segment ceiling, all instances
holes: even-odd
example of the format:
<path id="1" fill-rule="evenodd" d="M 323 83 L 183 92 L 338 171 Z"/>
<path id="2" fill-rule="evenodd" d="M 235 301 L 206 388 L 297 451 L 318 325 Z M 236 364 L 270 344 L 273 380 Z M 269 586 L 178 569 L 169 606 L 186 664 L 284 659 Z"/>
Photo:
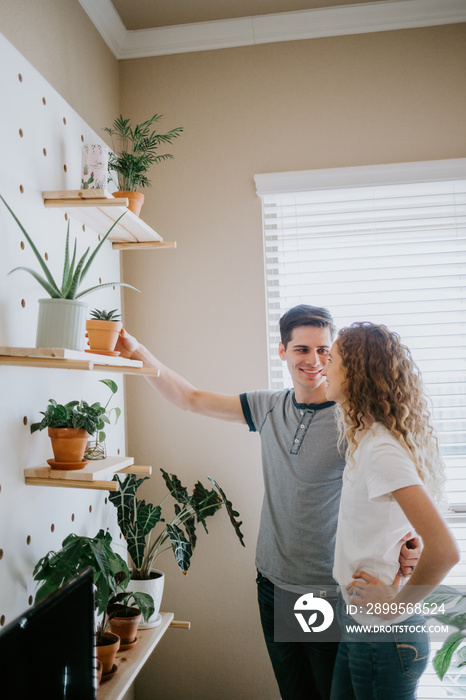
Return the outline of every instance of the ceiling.
<path id="1" fill-rule="evenodd" d="M 278 13 L 299 11 L 319 8 L 354 4 L 354 0 L 135 0 L 111 0 L 114 7 L 121 19 L 127 30 L 135 30 L 211 21 L 224 20 Z M 374 0 L 359 0 L 359 2 L 374 2 Z"/>
<path id="2" fill-rule="evenodd" d="M 127 59 L 230 48 L 235 47 L 345 35 L 466 22 L 466 0 L 360 0 L 356 4 L 350 0 L 78 0 L 117 59 Z"/>

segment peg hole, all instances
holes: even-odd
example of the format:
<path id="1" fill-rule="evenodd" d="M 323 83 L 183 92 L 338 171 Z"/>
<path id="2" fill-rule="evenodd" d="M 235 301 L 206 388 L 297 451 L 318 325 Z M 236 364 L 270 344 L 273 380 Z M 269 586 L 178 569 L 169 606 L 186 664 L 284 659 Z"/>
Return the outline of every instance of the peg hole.
<path id="1" fill-rule="evenodd" d="M 31 543 L 31 539 L 32 539 L 30 535 L 28 535 L 26 540 L 26 544 L 29 546 Z"/>
<path id="2" fill-rule="evenodd" d="M 23 129 L 21 127 L 19 130 L 19 135 L 22 139 L 24 135 Z"/>
<path id="3" fill-rule="evenodd" d="M 28 422 L 27 416 L 24 416 L 23 419 L 23 424 L 26 426 Z"/>
<path id="4" fill-rule="evenodd" d="M 26 304 L 25 299 L 23 299 L 22 298 L 21 303 L 22 308 L 25 308 Z"/>
<path id="5" fill-rule="evenodd" d="M 21 194 L 23 194 L 24 193 L 24 189 L 23 185 L 20 185 L 19 189 Z"/>
<path id="6" fill-rule="evenodd" d="M 42 102 L 45 107 L 46 103 L 46 98 L 44 97 L 43 96 L 42 101 Z"/>
<path id="7" fill-rule="evenodd" d="M 19 82 L 23 82 L 23 78 L 21 73 L 19 73 L 18 76 Z"/>

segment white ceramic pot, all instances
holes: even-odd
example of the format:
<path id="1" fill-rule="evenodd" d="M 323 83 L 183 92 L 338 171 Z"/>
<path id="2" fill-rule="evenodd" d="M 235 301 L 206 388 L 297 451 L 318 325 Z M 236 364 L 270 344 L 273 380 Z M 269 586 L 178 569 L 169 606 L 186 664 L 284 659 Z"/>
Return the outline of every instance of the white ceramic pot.
<path id="1" fill-rule="evenodd" d="M 65 348 L 82 351 L 85 343 L 85 328 L 88 306 L 85 302 L 74 300 L 48 298 L 39 300 L 39 309 L 36 339 L 36 347 L 55 348 Z"/>
<path id="2" fill-rule="evenodd" d="M 151 572 L 159 575 L 158 577 L 144 580 L 135 580 L 131 579 L 127 587 L 127 591 L 146 593 L 150 594 L 154 601 L 155 611 L 148 621 L 141 621 L 139 624 L 139 629 L 146 629 L 158 626 L 161 622 L 161 616 L 159 613 L 162 599 L 165 577 L 163 572 L 156 569 L 152 569 Z"/>

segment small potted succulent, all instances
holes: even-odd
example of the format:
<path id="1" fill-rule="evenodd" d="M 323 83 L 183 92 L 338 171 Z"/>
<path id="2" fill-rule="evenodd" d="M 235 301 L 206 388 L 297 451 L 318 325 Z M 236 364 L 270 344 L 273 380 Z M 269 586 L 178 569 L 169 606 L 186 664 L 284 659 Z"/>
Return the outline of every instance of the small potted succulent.
<path id="1" fill-rule="evenodd" d="M 119 481 L 120 491 L 109 493 L 109 499 L 117 509 L 118 524 L 125 539 L 133 565 L 128 590 L 149 593 L 154 600 L 155 606 L 153 616 L 139 626 L 143 628 L 155 627 L 160 621 L 159 610 L 163 593 L 164 579 L 164 572 L 153 567 L 154 563 L 160 554 L 167 549 L 172 549 L 178 566 L 183 574 L 187 573 L 197 540 L 196 523 L 201 523 L 207 533 L 206 517 L 215 515 L 224 505 L 230 520 L 241 543 L 244 547 L 243 535 L 240 528 L 242 523 L 237 520 L 239 513 L 235 510 L 222 489 L 212 477 L 208 477 L 215 488 L 208 489 L 198 480 L 191 496 L 176 476 L 161 470 L 168 492 L 159 505 L 155 506 L 142 500 L 137 500 L 136 492 L 139 487 L 148 477 L 138 478 L 130 473 L 122 482 L 117 474 L 113 479 Z M 174 513 L 166 522 L 162 515 L 162 505 L 170 495 L 175 500 Z"/>
<path id="2" fill-rule="evenodd" d="M 108 677 L 115 672 L 114 659 L 120 644 L 120 638 L 115 634 L 108 631 L 109 614 L 108 610 L 115 598 L 134 602 L 141 611 L 143 617 L 150 614 L 152 607 L 150 596 L 137 594 L 124 595 L 129 578 L 129 570 L 124 560 L 112 549 L 112 536 L 101 529 L 94 538 L 71 534 L 63 540 L 61 549 L 57 552 L 50 551 L 36 563 L 32 576 L 39 586 L 35 598 L 36 604 L 89 566 L 93 568 L 95 589 L 94 599 L 96 612 L 101 618 L 96 627 L 95 640 L 97 657 L 103 662 L 103 678 Z"/>
<path id="3" fill-rule="evenodd" d="M 93 434 L 105 426 L 102 417 L 105 413 L 105 409 L 98 401 L 90 405 L 84 401 L 71 401 L 63 405 L 57 403 L 54 399 L 50 399 L 41 421 L 31 424 L 30 429 L 31 433 L 48 428 L 48 433 L 51 440 L 54 459 L 47 460 L 48 464 L 55 469 L 75 470 L 83 468 L 87 462 L 83 457 L 88 441 Z"/>
<path id="4" fill-rule="evenodd" d="M 175 128 L 165 134 L 160 134 L 150 128 L 154 123 L 161 119 L 163 115 L 155 114 L 149 119 L 133 127 L 128 119 L 124 119 L 122 115 L 115 119 L 112 126 L 104 129 L 111 137 L 114 152 L 110 152 L 108 161 L 109 179 L 113 179 L 112 172 L 116 173 L 118 191 L 113 194 L 114 197 L 126 197 L 129 201 L 129 209 L 138 216 L 144 200 L 144 195 L 137 190 L 141 187 L 147 187 L 151 184 L 146 174 L 152 165 L 173 158 L 173 154 L 156 154 L 157 149 L 163 144 L 168 144 L 183 131 L 182 127 Z"/>
<path id="5" fill-rule="evenodd" d="M 115 355 L 115 348 L 119 334 L 122 328 L 122 324 L 120 320 L 120 314 L 117 313 L 118 309 L 113 309 L 109 311 L 103 310 L 95 309 L 90 312 L 90 319 L 86 321 L 86 329 L 90 346 L 88 352 L 107 355 Z"/>
<path id="6" fill-rule="evenodd" d="M 65 248 L 63 271 L 61 285 L 56 282 L 49 269 L 31 238 L 6 201 L 0 193 L 0 198 L 18 225 L 35 255 L 44 275 L 33 269 L 21 266 L 13 269 L 9 274 L 18 270 L 27 271 L 45 290 L 50 298 L 39 299 L 39 310 L 36 339 L 36 347 L 57 348 L 66 348 L 83 351 L 85 339 L 85 325 L 87 310 L 87 304 L 81 301 L 81 298 L 97 290 L 118 285 L 140 291 L 131 285 L 121 282 L 100 283 L 80 292 L 82 282 L 100 249 L 121 217 L 117 219 L 100 241 L 93 252 L 89 255 L 89 247 L 78 260 L 76 238 L 74 242 L 73 252 L 70 256 L 69 234 L 70 224 L 68 220 Z"/>
<path id="7" fill-rule="evenodd" d="M 98 380 L 108 387 L 111 393 L 110 397 L 104 407 L 104 413 L 101 413 L 102 427 L 96 429 L 93 439 L 88 441 L 84 454 L 84 458 L 89 460 L 104 459 L 106 456 L 106 448 L 105 446 L 106 434 L 102 428 L 106 427 L 102 424 L 111 424 L 112 413 L 114 416 L 114 424 L 116 424 L 121 414 L 121 409 L 117 407 L 108 408 L 109 403 L 118 390 L 118 385 L 111 379 Z"/>

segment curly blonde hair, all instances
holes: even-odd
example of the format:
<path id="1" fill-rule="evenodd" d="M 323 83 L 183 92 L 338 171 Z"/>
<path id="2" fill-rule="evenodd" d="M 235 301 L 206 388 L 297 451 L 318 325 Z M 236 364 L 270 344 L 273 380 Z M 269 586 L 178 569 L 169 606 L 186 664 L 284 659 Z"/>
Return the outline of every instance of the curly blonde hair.
<path id="1" fill-rule="evenodd" d="M 407 451 L 414 463 L 421 479 L 432 496 L 441 502 L 444 479 L 444 466 L 439 454 L 438 442 L 433 426 L 419 370 L 414 362 L 409 349 L 401 343 L 400 337 L 385 326 L 366 322 L 358 322 L 340 330 L 336 342 L 345 372 L 344 390 L 345 400 L 341 405 L 343 424 L 342 430 L 348 442 L 347 458 L 350 464 L 357 445 L 354 439 L 354 432 L 374 422 L 382 423 Z"/>

